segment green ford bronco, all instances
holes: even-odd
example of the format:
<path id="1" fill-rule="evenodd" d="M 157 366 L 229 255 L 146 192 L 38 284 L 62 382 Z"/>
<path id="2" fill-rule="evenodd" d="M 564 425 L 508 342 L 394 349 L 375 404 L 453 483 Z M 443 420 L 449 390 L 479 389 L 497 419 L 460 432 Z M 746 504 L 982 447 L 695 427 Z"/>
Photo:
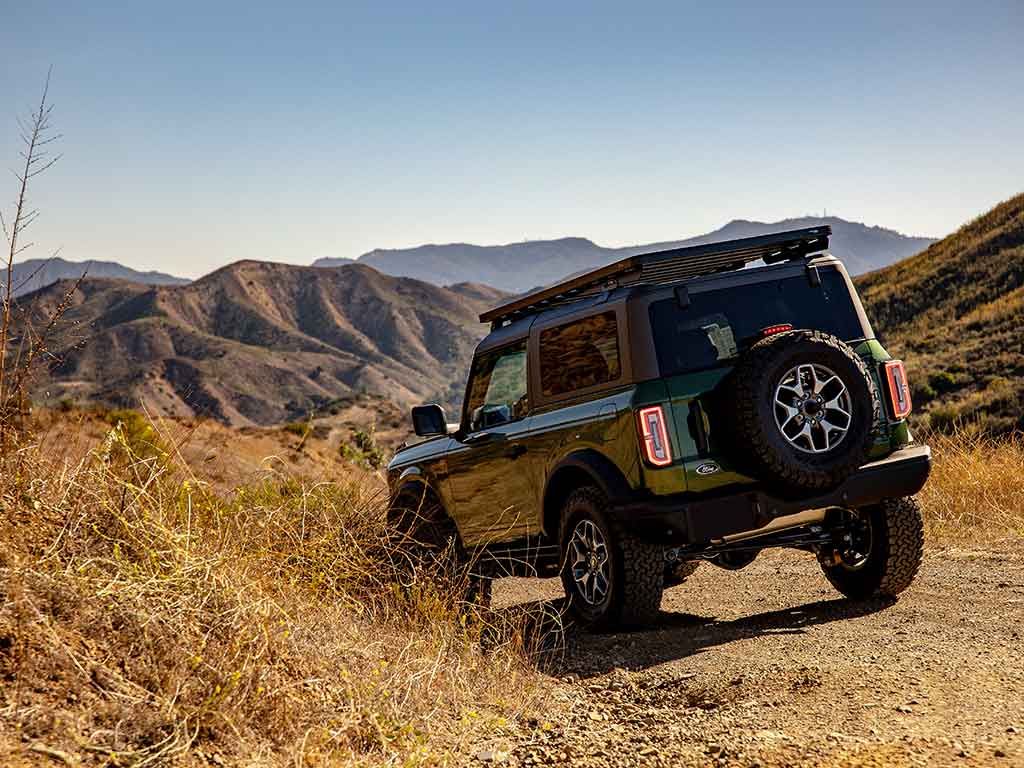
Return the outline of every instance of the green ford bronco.
<path id="1" fill-rule="evenodd" d="M 923 525 L 915 496 L 930 471 L 930 449 L 914 443 L 906 419 L 912 407 L 905 369 L 879 344 L 844 266 L 826 251 L 831 228 L 821 227 L 635 256 L 517 299 L 480 317 L 493 328 L 475 351 L 459 423 L 450 426 L 438 404 L 413 408 L 414 432 L 423 439 L 401 448 L 388 467 L 391 521 L 418 547 L 447 549 L 470 561 L 477 597 L 486 597 L 490 579 L 503 575 L 561 576 L 573 618 L 590 627 L 644 624 L 657 617 L 663 590 L 684 581 L 703 560 L 726 569 L 741 569 L 768 547 L 788 547 L 813 552 L 831 584 L 848 598 L 892 597 L 909 587 L 922 561 Z"/>

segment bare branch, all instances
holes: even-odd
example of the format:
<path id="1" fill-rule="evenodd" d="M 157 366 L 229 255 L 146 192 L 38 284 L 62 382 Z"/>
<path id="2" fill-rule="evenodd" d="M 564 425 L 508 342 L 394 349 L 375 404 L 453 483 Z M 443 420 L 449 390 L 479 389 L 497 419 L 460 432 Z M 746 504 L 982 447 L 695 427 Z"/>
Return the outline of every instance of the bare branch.
<path id="1" fill-rule="evenodd" d="M 39 217 L 39 210 L 28 206 L 28 182 L 48 170 L 61 159 L 60 155 L 52 156 L 46 149 L 61 137 L 51 132 L 50 119 L 54 107 L 47 102 L 52 68 L 47 73 L 38 105 L 26 118 L 16 118 L 24 149 L 18 154 L 23 162 L 19 171 L 12 171 L 18 187 L 12 216 L 8 219 L 0 215 L 0 222 L 7 244 L 6 273 L 0 318 L 0 450 L 6 447 L 10 432 L 16 428 L 27 402 L 29 380 L 34 372 L 34 362 L 46 349 L 46 339 L 68 308 L 81 280 L 77 282 L 61 301 L 46 322 L 43 334 L 36 333 L 27 317 L 21 322 L 22 333 L 15 339 L 13 326 L 14 290 L 14 259 L 32 246 L 32 242 L 22 243 L 19 238 Z M 17 345 L 12 366 L 8 358 L 8 349 L 13 341 Z"/>

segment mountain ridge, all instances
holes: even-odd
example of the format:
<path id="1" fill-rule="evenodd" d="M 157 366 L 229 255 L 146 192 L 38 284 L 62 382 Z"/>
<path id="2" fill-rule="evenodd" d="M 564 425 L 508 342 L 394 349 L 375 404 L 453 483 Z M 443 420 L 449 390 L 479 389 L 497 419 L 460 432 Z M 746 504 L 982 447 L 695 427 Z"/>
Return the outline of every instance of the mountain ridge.
<path id="1" fill-rule="evenodd" d="M 27 294 L 45 287 L 59 280 L 68 279 L 77 279 L 84 274 L 88 277 L 121 279 L 145 285 L 185 285 L 189 280 L 154 270 L 144 271 L 136 270 L 113 261 L 91 260 L 79 262 L 71 261 L 58 257 L 47 259 L 31 259 L 15 263 L 13 267 L 12 280 L 12 293 L 15 297 Z M 5 283 L 0 289 L 0 296 L 6 291 Z"/>
<path id="2" fill-rule="evenodd" d="M 363 392 L 380 394 L 404 406 L 430 399 L 444 401 L 464 376 L 464 363 L 486 330 L 478 321 L 478 314 L 504 296 L 488 286 L 462 285 L 450 290 L 415 280 L 384 275 L 365 264 L 326 269 L 242 260 L 184 286 L 144 286 L 112 278 L 57 282 L 19 300 L 40 318 L 72 290 L 71 307 L 51 351 L 60 362 L 51 369 L 39 389 L 48 403 L 66 400 L 136 407 L 143 401 L 152 412 L 173 416 L 206 415 L 234 425 L 269 424 L 300 418 L 338 398 Z"/>
<path id="3" fill-rule="evenodd" d="M 578 274 L 635 254 L 826 224 L 833 227 L 831 251 L 844 261 L 853 274 L 870 271 L 920 251 L 935 241 L 931 238 L 908 236 L 894 230 L 852 222 L 834 217 L 797 217 L 769 223 L 736 218 L 713 232 L 685 239 L 619 247 L 600 246 L 588 238 L 576 236 L 487 246 L 466 243 L 426 244 L 410 248 L 374 249 L 354 260 L 336 259 L 319 259 L 313 263 L 320 268 L 355 263 L 366 263 L 388 274 L 412 277 L 442 285 L 468 279 L 517 293 L 556 282 L 570 275 Z"/>

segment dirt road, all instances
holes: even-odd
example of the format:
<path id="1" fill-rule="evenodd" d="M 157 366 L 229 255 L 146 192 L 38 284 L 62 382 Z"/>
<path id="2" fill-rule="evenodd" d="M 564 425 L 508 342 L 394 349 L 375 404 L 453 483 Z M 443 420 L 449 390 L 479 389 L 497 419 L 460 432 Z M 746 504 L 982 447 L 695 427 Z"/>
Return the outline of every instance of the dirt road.
<path id="1" fill-rule="evenodd" d="M 1004 553 L 958 550 L 930 551 L 915 585 L 896 604 L 851 605 L 830 589 L 810 555 L 771 551 L 740 573 L 703 565 L 686 584 L 666 592 L 660 626 L 644 632 L 571 637 L 556 672 L 555 694 L 572 714 L 568 720 L 515 741 L 487 746 L 472 759 L 514 765 L 552 764 L 677 766 L 681 765 L 780 766 L 1024 765 L 1024 548 L 1008 547 Z M 508 581 L 499 583 L 495 598 L 500 606 L 552 598 L 559 592 L 554 581 Z"/>

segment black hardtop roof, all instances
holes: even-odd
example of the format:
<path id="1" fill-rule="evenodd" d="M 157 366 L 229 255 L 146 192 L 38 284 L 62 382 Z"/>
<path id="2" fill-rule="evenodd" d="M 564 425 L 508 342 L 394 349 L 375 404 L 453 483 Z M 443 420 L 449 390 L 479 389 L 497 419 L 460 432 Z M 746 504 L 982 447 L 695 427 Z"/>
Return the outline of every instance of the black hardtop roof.
<path id="1" fill-rule="evenodd" d="M 634 255 L 555 285 L 532 292 L 480 315 L 480 322 L 491 323 L 495 331 L 504 324 L 568 302 L 573 302 L 591 293 L 611 290 L 620 286 L 673 282 L 706 275 L 741 269 L 751 262 L 762 260 L 766 265 L 786 261 L 803 260 L 828 248 L 831 226 L 819 226 L 758 236 Z"/>

